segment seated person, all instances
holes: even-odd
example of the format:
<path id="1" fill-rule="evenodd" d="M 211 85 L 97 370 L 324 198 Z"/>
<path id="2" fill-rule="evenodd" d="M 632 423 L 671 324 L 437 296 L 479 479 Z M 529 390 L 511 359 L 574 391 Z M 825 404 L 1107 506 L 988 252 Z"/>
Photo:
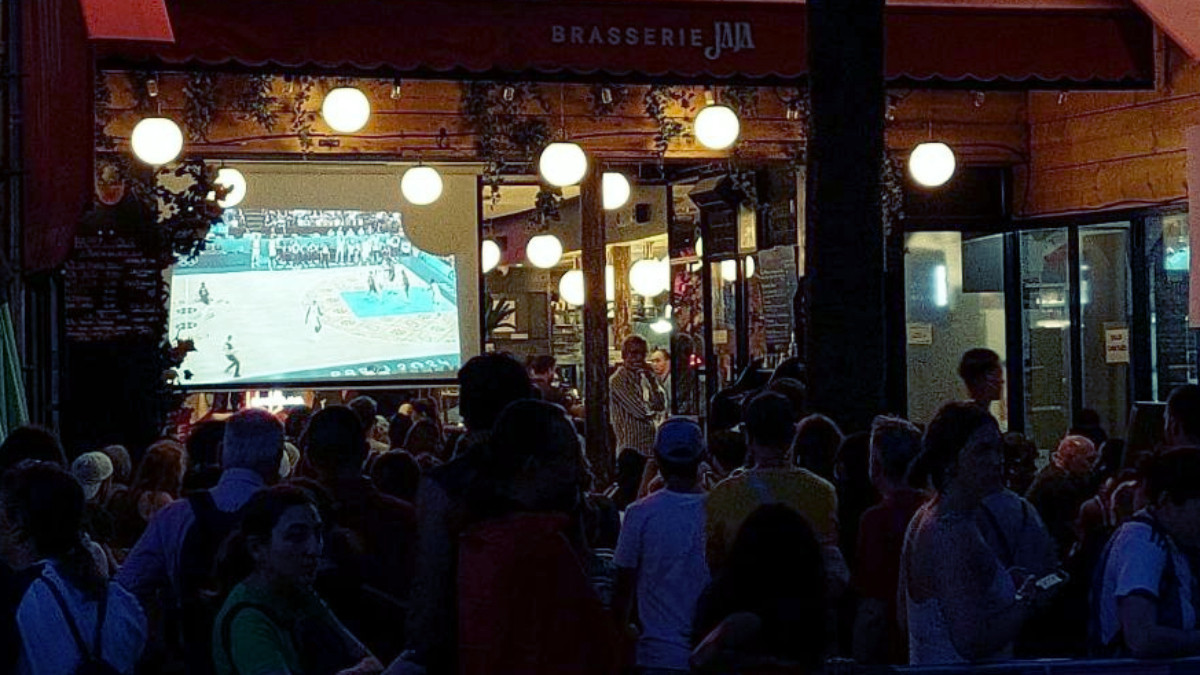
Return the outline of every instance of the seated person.
<path id="1" fill-rule="evenodd" d="M 1102 572 L 1093 591 L 1094 648 L 1102 655 L 1150 658 L 1200 655 L 1200 632 L 1197 621 L 1197 587 L 1193 572 L 1195 568 L 1185 553 L 1200 546 L 1200 449 L 1190 447 L 1173 450 L 1156 459 L 1147 469 L 1145 489 L 1149 504 L 1118 529 L 1107 545 L 1100 561 Z"/>

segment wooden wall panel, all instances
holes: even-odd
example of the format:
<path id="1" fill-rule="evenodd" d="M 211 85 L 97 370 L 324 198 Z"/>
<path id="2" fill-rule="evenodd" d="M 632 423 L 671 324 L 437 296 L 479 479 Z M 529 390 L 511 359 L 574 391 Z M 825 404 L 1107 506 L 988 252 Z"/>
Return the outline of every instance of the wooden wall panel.
<path id="1" fill-rule="evenodd" d="M 1173 44 L 1164 52 L 1165 78 L 1155 92 L 1038 92 L 1029 94 L 1029 156 L 1028 181 L 1018 187 L 1017 214 L 1030 217 L 1176 203 L 1187 197 L 1185 132 L 1189 127 L 1200 125 L 1200 64 L 1187 59 Z"/>

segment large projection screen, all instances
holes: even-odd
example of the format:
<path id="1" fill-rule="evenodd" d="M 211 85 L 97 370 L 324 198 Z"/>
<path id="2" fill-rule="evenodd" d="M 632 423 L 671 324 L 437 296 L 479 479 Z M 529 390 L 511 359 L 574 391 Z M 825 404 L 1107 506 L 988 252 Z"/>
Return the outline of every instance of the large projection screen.
<path id="1" fill-rule="evenodd" d="M 226 162 L 222 165 L 240 170 L 247 180 L 247 196 L 211 231 L 204 253 L 169 270 L 171 340 L 193 340 L 195 347 L 182 364 L 183 386 L 217 388 L 295 385 L 378 384 L 452 379 L 461 364 L 480 350 L 477 167 L 460 165 L 439 167 L 444 180 L 444 193 L 433 205 L 418 207 L 405 202 L 400 193 L 400 178 L 409 165 L 381 163 L 302 163 Z"/>

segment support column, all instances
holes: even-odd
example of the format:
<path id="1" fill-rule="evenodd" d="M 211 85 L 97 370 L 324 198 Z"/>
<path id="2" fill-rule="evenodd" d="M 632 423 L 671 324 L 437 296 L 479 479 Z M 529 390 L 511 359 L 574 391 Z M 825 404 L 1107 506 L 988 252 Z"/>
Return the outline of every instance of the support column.
<path id="1" fill-rule="evenodd" d="M 606 249 L 605 216 L 602 203 L 601 179 L 604 167 L 597 161 L 585 178 L 581 188 L 582 268 L 585 276 L 584 333 L 584 373 L 586 400 L 586 452 L 600 486 L 607 485 L 615 463 L 608 443 L 608 323 L 605 281 Z"/>
<path id="2" fill-rule="evenodd" d="M 806 239 L 808 332 L 807 361 L 812 408 L 834 418 L 847 432 L 866 429 L 874 415 L 886 407 L 887 351 L 887 314 L 884 291 L 884 242 L 881 197 L 881 178 L 884 149 L 884 0 L 808 0 L 809 61 L 812 108 L 808 166 Z"/>

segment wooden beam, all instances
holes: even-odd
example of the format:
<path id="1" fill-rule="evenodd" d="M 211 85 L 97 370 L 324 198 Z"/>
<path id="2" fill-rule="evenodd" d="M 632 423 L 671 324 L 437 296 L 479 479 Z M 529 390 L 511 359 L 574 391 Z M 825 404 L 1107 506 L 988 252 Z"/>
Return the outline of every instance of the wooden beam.
<path id="1" fill-rule="evenodd" d="M 582 264 L 585 278 L 584 331 L 584 376 L 586 411 L 586 452 L 600 488 L 607 484 L 615 468 L 613 454 L 608 445 L 608 327 L 605 273 L 606 260 L 605 215 L 603 208 L 601 178 L 604 170 L 601 162 L 595 162 L 581 187 L 582 245 Z"/>

